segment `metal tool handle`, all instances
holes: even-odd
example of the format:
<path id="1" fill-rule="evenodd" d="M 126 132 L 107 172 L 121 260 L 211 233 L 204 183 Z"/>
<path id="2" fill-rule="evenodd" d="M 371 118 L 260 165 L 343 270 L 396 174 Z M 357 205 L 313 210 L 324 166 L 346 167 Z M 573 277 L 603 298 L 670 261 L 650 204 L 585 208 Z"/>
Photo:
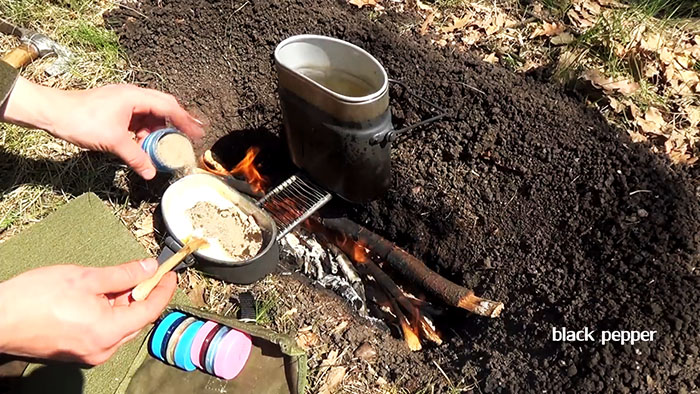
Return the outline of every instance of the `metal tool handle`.
<path id="1" fill-rule="evenodd" d="M 32 61 L 38 58 L 39 54 L 36 48 L 29 44 L 21 44 L 2 57 L 2 60 L 17 69 L 21 68 L 28 64 Z"/>
<path id="2" fill-rule="evenodd" d="M 432 123 L 441 119 L 446 116 L 446 111 L 436 104 L 429 101 L 423 97 L 418 95 L 411 90 L 404 82 L 392 79 L 389 79 L 389 82 L 400 86 L 404 89 L 402 94 L 407 94 L 420 101 L 426 104 L 434 110 L 435 110 L 437 114 L 429 118 L 416 123 L 397 130 L 392 130 L 385 134 L 384 142 L 391 142 L 395 141 L 398 135 L 414 129 L 424 125 Z"/>

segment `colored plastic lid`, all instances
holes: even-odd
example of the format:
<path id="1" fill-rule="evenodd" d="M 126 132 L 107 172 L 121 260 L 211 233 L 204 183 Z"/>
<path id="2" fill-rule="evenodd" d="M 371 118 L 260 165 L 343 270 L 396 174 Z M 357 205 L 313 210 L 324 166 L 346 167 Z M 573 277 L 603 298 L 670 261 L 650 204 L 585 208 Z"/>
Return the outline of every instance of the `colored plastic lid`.
<path id="1" fill-rule="evenodd" d="M 204 325 L 204 321 L 197 320 L 191 324 L 183 331 L 175 348 L 174 361 L 176 366 L 187 371 L 192 371 L 196 369 L 195 365 L 192 361 L 191 352 L 192 348 L 192 344 L 200 328 Z"/>
<path id="2" fill-rule="evenodd" d="M 252 346 L 252 341 L 250 335 L 232 328 L 224 337 L 219 344 L 214 363 L 214 374 L 223 379 L 229 380 L 234 378 L 239 374 L 246 364 L 251 352 Z"/>
<path id="3" fill-rule="evenodd" d="M 220 330 L 216 334 L 212 340 L 210 345 L 206 353 L 205 365 L 205 369 L 209 374 L 214 375 L 214 361 L 219 348 L 220 343 L 223 338 L 231 329 L 226 326 L 222 326 Z"/>
<path id="4" fill-rule="evenodd" d="M 171 326 L 175 323 L 179 323 L 187 317 L 184 314 L 176 311 L 169 314 L 158 323 L 151 337 L 150 348 L 151 354 L 158 359 L 165 361 L 164 356 L 164 348 L 163 343 L 166 338 L 169 339 L 172 334 Z"/>
<path id="5" fill-rule="evenodd" d="M 197 319 L 193 317 L 188 317 L 177 325 L 173 331 L 173 333 L 169 339 L 168 342 L 165 354 L 165 358 L 168 364 L 175 365 L 175 350 L 180 340 L 182 334 L 190 325 L 194 323 Z"/>
<path id="6" fill-rule="evenodd" d="M 218 323 L 211 321 L 206 321 L 196 334 L 192 343 L 191 352 L 191 361 L 196 367 L 200 369 L 204 369 L 204 367 L 201 363 L 201 353 L 204 347 L 205 340 L 211 332 L 219 327 Z"/>

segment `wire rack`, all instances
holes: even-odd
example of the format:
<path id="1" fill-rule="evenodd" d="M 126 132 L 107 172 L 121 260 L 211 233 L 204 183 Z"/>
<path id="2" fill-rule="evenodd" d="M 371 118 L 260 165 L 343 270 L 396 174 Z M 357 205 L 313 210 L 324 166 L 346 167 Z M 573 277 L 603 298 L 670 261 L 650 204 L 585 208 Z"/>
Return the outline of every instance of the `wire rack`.
<path id="1" fill-rule="evenodd" d="M 280 239 L 290 231 L 297 225 L 306 219 L 323 206 L 331 199 L 331 194 L 310 182 L 295 175 L 293 175 L 259 200 L 257 204 L 268 212 L 276 223 L 279 230 L 278 239 Z"/>

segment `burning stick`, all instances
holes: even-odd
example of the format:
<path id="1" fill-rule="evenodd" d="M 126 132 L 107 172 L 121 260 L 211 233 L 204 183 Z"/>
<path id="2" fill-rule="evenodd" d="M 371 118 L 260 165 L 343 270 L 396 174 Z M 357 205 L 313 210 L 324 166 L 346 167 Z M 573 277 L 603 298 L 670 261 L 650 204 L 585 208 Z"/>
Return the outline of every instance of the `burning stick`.
<path id="1" fill-rule="evenodd" d="M 360 241 L 401 274 L 430 292 L 447 304 L 465 309 L 477 314 L 494 318 L 499 316 L 503 309 L 503 303 L 481 298 L 475 295 L 473 291 L 452 282 L 431 270 L 421 261 L 387 240 L 359 225 L 345 218 L 322 219 L 322 226 L 326 228 Z M 311 226 L 320 225 L 312 222 Z"/>
<path id="2" fill-rule="evenodd" d="M 410 350 L 417 351 L 422 349 L 420 339 L 408 320 L 394 299 L 382 288 L 378 288 L 373 286 L 368 286 L 368 293 L 373 302 L 378 305 L 384 318 L 400 328 L 402 335 Z M 377 284 L 376 279 L 374 282 Z"/>

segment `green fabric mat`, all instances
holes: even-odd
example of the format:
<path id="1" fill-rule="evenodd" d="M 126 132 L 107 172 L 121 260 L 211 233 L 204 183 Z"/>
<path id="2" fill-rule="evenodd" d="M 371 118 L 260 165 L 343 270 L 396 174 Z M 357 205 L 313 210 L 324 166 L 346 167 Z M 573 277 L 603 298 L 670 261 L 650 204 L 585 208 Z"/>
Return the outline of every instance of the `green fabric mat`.
<path id="1" fill-rule="evenodd" d="M 132 235 L 94 193 L 86 193 L 66 204 L 40 222 L 0 245 L 0 280 L 5 280 L 30 269 L 51 265 L 67 263 L 98 267 L 114 265 L 150 256 Z M 22 380 L 22 392 L 39 393 L 64 393 L 113 394 L 124 378 L 148 331 L 143 329 L 138 337 L 121 347 L 107 363 L 93 368 L 81 368 L 75 365 L 60 363 L 50 365 L 30 364 Z"/>

